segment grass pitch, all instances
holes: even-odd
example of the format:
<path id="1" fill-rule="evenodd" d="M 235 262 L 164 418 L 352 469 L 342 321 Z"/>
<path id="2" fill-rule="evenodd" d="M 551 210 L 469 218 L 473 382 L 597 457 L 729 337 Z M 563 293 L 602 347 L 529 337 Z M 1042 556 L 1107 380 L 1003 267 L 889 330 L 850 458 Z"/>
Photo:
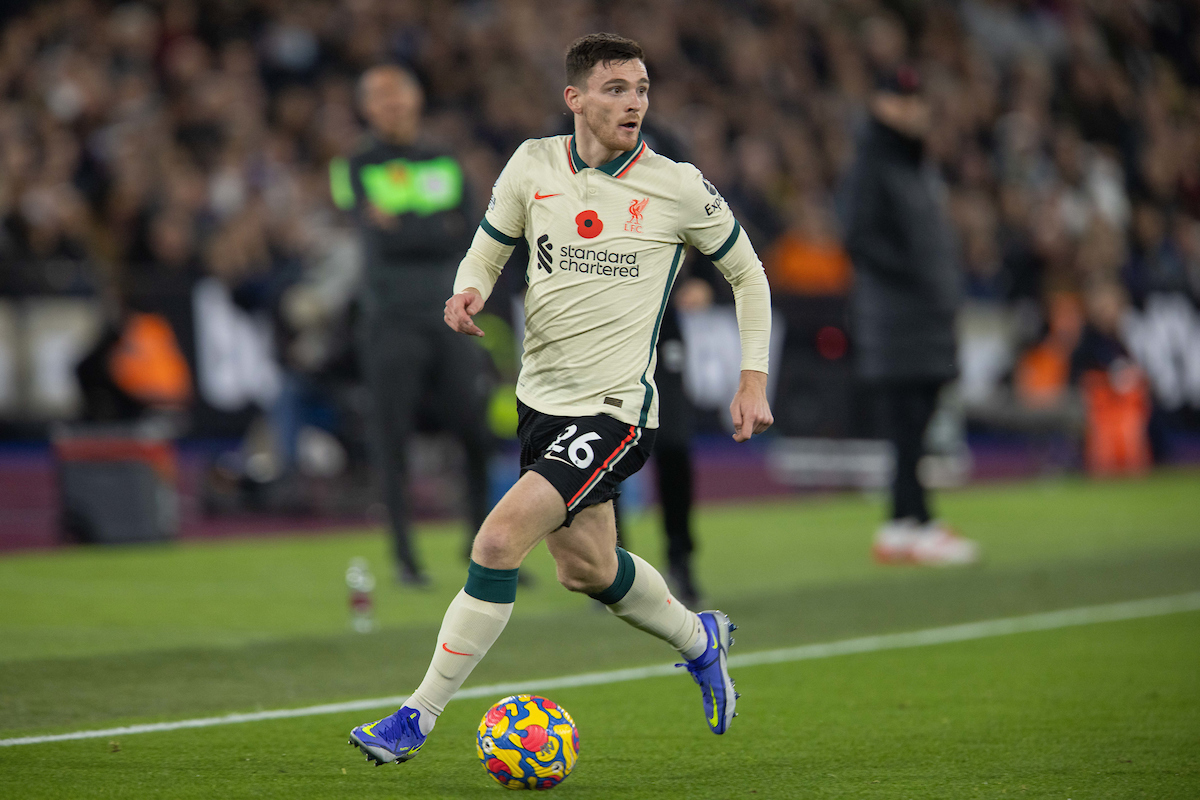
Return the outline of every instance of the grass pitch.
<path id="1" fill-rule="evenodd" d="M 1200 789 L 1200 613 L 1183 614 L 911 649 L 739 669 L 740 716 L 728 736 L 707 733 L 695 687 L 685 675 L 546 692 L 571 711 L 582 731 L 581 763 L 557 793 L 576 797 L 929 797 L 1199 797 Z M 439 584 L 427 594 L 381 585 L 377 600 L 383 631 L 367 636 L 348 633 L 342 572 L 351 556 L 364 555 L 382 572 L 385 545 L 373 534 L 31 554 L 0 562 L 0 738 L 379 696 L 411 690 L 425 670 L 442 610 L 463 579 L 456 536 L 431 532 L 422 542 Z M 1183 471 L 1134 482 L 1095 484 L 1064 481 L 972 489 L 942 496 L 943 515 L 984 544 L 988 563 L 969 570 L 939 571 L 874 566 L 865 555 L 879 505 L 858 497 L 703 509 L 699 516 L 700 575 L 713 602 L 741 625 L 734 653 L 1200 589 L 1200 479 Z M 344 743 L 348 728 L 391 709 L 0 749 L 1 795 L 16 797 L 476 797 L 499 792 L 474 759 L 473 730 L 492 699 L 454 701 L 419 758 L 406 765 L 371 769 Z M 520 593 L 514 620 L 468 685 L 668 662 L 670 650 L 556 587 L 543 549 L 530 564 L 542 583 Z M 645 555 L 661 549 L 652 519 L 631 526 L 631 547 Z"/>

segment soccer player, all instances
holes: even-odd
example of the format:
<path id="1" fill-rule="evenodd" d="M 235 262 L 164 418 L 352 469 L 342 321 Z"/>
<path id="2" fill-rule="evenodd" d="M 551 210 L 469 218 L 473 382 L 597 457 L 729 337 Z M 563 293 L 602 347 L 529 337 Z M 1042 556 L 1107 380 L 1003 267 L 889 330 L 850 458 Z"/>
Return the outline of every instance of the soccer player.
<path id="1" fill-rule="evenodd" d="M 522 476 L 491 512 L 476 537 L 465 585 L 448 607 L 425 679 L 395 714 L 352 730 L 349 740 L 379 765 L 414 758 L 445 706 L 502 632 L 514 606 L 518 568 L 528 553 L 543 540 L 556 561 L 559 581 L 569 590 L 589 594 L 626 622 L 667 642 L 681 653 L 702 694 L 704 714 L 713 733 L 724 734 L 734 717 L 736 694 L 725 663 L 734 625 L 719 611 L 692 612 L 671 595 L 662 576 L 646 560 L 617 547 L 612 499 L 620 482 L 644 465 L 658 424 L 658 395 L 654 382 L 655 344 L 670 291 L 687 246 L 706 252 L 733 286 L 743 354 L 740 384 L 731 405 L 735 441 L 744 442 L 773 423 L 766 396 L 770 310 L 769 289 L 760 260 L 720 194 L 693 165 L 674 162 L 647 149 L 639 130 L 648 106 L 649 80 L 639 44 L 612 34 L 591 34 L 574 42 L 567 53 L 565 100 L 575 119 L 575 134 L 527 141 L 513 155 L 497 182 L 487 212 L 457 273 L 453 295 L 445 304 L 445 323 L 460 333 L 483 336 L 474 323 L 514 245 L 524 236 L 530 249 L 523 363 L 518 384 Z"/>

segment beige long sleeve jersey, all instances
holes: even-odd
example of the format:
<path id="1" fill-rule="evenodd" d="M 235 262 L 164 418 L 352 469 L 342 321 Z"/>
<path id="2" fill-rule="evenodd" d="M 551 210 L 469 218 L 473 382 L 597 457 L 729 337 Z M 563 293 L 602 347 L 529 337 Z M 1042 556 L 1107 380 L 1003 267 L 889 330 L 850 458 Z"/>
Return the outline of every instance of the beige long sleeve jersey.
<path id="1" fill-rule="evenodd" d="M 760 260 L 720 194 L 692 164 L 677 163 L 648 149 L 640 139 L 636 148 L 597 168 L 589 168 L 576 153 L 573 135 L 525 141 L 513 155 L 495 185 L 489 207 L 455 278 L 454 293 L 473 287 L 487 299 L 514 245 L 524 236 L 532 253 L 527 267 L 526 332 L 517 395 L 528 406 L 549 415 L 573 417 L 606 414 L 630 425 L 658 427 L 658 398 L 654 379 L 657 337 L 668 299 L 688 244 L 708 255 L 733 287 L 742 349 L 742 369 L 767 372 L 770 331 L 770 291 Z"/>

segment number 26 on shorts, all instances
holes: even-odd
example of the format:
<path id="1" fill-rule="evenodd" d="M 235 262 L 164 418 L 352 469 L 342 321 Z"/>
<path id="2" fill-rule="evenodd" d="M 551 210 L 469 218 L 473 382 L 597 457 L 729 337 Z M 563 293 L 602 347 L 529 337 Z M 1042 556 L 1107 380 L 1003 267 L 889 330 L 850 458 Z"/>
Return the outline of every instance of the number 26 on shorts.
<path id="1" fill-rule="evenodd" d="M 565 446 L 561 443 L 577 434 L 578 425 L 572 424 L 567 426 L 546 450 L 551 453 L 561 453 L 565 450 L 570 461 L 578 468 L 584 469 L 591 465 L 595 455 L 588 443 L 603 438 L 597 432 L 585 432 L 577 436 Z"/>

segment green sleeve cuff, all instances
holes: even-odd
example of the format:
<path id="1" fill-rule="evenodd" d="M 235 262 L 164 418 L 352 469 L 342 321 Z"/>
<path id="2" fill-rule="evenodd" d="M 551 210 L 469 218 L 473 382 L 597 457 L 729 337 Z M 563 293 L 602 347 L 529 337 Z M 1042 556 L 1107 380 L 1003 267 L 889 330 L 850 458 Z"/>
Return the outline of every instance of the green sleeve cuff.
<path id="1" fill-rule="evenodd" d="M 356 202 L 351 180 L 350 166 L 348 160 L 339 156 L 330 161 L 329 169 L 330 173 L 330 189 L 333 202 L 340 209 L 348 211 L 354 208 Z"/>
<path id="2" fill-rule="evenodd" d="M 501 232 L 488 222 L 485 216 L 481 221 L 480 227 L 494 239 L 502 244 L 510 246 L 514 246 L 519 243 L 520 237 L 511 237 Z"/>
<path id="3" fill-rule="evenodd" d="M 711 260 L 715 261 L 719 260 L 726 255 L 736 242 L 741 230 L 740 223 L 735 219 L 733 229 L 728 237 L 718 250 L 708 256 Z"/>

